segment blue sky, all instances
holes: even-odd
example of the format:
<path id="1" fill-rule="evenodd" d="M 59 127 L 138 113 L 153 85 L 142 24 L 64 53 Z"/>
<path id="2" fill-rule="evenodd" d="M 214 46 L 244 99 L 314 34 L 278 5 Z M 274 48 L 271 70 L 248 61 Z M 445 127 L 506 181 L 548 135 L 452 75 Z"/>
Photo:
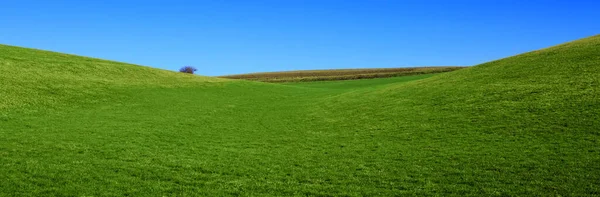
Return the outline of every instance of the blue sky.
<path id="1" fill-rule="evenodd" d="M 51 1 L 3 0 L 0 4 L 0 43 L 62 52 L 125 62 L 171 70 L 187 65 L 196 66 L 201 75 L 220 75 L 253 72 L 310 69 L 466 65 L 472 65 L 585 37 L 600 34 L 600 1 L 554 0 L 478 0 L 426 1 L 377 0 L 363 1 L 337 0 L 209 1 L 129 1 L 107 0 L 102 1 L 58 0 Z"/>

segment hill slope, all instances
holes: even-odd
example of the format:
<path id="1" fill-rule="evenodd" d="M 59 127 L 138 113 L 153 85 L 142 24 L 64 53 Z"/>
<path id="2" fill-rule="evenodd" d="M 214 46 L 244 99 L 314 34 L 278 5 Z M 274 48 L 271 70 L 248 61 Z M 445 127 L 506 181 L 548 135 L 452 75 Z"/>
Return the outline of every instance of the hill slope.
<path id="1" fill-rule="evenodd" d="M 223 81 L 92 59 L 4 46 L 0 55 L 0 96 L 3 107 L 0 111 L 0 195 L 139 195 L 246 195 L 275 196 L 308 195 L 386 196 L 399 195 L 597 195 L 600 191 L 600 150 L 598 97 L 600 37 L 596 36 L 565 44 L 448 73 L 394 78 L 337 82 L 312 82 L 281 85 L 239 81 Z M 94 73 L 66 69 L 74 65 L 81 69 L 92 68 L 100 72 Z"/>
<path id="2" fill-rule="evenodd" d="M 221 79 L 186 75 L 179 73 L 123 63 L 50 52 L 3 45 L 0 45 L 0 84 L 4 84 L 0 88 L 0 110 L 12 107 L 20 108 L 25 106 L 38 105 L 48 106 L 50 104 L 78 98 L 89 101 L 90 95 L 103 96 L 111 95 L 106 89 L 128 86 L 161 86 L 165 87 L 189 85 L 191 83 L 198 85 L 199 83 L 225 81 Z"/>
<path id="3" fill-rule="evenodd" d="M 352 94 L 361 94 L 361 98 L 355 101 L 363 103 L 368 100 L 363 96 L 371 96 L 375 100 L 383 98 L 391 102 L 376 101 L 386 105 L 393 105 L 400 101 L 410 100 L 414 102 L 428 101 L 427 105 L 433 107 L 440 107 L 435 110 L 448 110 L 455 114 L 456 110 L 470 113 L 474 116 L 486 116 L 485 119 L 492 120 L 490 116 L 503 119 L 507 118 L 530 125 L 532 120 L 520 116 L 535 116 L 539 118 L 548 119 L 548 124 L 568 124 L 570 129 L 574 126 L 580 126 L 586 128 L 600 128 L 596 114 L 599 103 L 600 87 L 600 35 L 549 48 L 491 62 L 454 72 L 441 75 L 424 80 L 391 86 L 372 92 L 355 92 L 340 97 L 356 97 Z"/>
<path id="4" fill-rule="evenodd" d="M 425 163 L 447 163 L 442 165 L 424 164 L 429 167 L 420 173 L 438 174 L 446 178 L 434 181 L 434 186 L 443 191 L 455 191 L 460 188 L 478 188 L 480 192 L 506 192 L 519 195 L 546 194 L 552 193 L 565 195 L 598 194 L 600 182 L 600 153 L 600 55 L 600 35 L 537 51 L 503 59 L 413 82 L 387 86 L 383 88 L 345 93 L 322 102 L 321 110 L 329 117 L 343 117 L 334 119 L 335 123 L 379 133 L 385 133 L 386 137 L 381 139 L 394 143 L 410 141 L 410 145 L 404 145 L 407 154 L 423 154 L 416 157 Z"/>

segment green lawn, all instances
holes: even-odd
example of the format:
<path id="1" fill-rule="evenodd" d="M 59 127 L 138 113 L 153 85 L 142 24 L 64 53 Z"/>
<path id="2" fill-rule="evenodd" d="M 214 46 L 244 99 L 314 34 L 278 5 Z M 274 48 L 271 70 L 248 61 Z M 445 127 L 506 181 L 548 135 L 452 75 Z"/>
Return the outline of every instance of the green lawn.
<path id="1" fill-rule="evenodd" d="M 0 196 L 169 196 L 173 195 L 202 196 L 236 195 L 251 196 L 400 196 L 404 195 L 479 196 L 600 196 L 600 49 L 600 35 L 557 46 L 448 73 L 365 80 L 272 84 L 209 78 L 108 61 L 0 45 Z"/>

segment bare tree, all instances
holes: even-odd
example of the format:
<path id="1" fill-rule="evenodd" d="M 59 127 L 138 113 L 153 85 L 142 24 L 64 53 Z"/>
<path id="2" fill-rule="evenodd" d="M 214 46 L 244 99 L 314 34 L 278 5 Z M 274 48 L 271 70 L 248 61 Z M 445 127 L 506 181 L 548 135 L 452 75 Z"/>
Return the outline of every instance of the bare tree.
<path id="1" fill-rule="evenodd" d="M 197 71 L 197 69 L 191 66 L 185 66 L 181 68 L 180 67 L 179 72 L 185 73 L 194 74 L 195 71 Z"/>

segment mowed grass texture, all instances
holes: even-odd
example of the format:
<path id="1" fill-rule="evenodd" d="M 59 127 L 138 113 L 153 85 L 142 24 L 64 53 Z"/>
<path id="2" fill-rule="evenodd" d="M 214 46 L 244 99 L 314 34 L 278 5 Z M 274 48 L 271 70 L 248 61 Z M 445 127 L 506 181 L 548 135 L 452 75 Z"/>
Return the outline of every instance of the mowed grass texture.
<path id="1" fill-rule="evenodd" d="M 255 81 L 278 83 L 293 82 L 329 81 L 350 80 L 380 78 L 384 78 L 404 76 L 449 72 L 464 68 L 465 67 L 449 66 L 441 66 L 437 67 L 424 67 L 402 68 L 383 68 L 361 69 L 342 69 L 320 70 L 304 70 L 296 71 L 274 72 L 255 73 L 234 75 L 220 76 L 220 78 L 235 79 L 241 79 Z"/>
<path id="2" fill-rule="evenodd" d="M 0 119 L 0 195 L 34 196 L 47 195 L 86 196 L 124 195 L 145 196 L 197 195 L 290 196 L 431 196 L 592 196 L 600 194 L 600 91 L 600 37 L 596 36 L 558 46 L 447 73 L 363 80 L 272 84 L 244 81 L 228 81 L 157 70 L 137 66 L 5 46 L 0 47 L 2 112 Z M 29 63 L 40 69 L 35 73 L 17 72 Z M 96 68 L 97 72 L 81 69 L 69 70 L 73 66 Z M 56 74 L 40 72 L 53 64 Z"/>

